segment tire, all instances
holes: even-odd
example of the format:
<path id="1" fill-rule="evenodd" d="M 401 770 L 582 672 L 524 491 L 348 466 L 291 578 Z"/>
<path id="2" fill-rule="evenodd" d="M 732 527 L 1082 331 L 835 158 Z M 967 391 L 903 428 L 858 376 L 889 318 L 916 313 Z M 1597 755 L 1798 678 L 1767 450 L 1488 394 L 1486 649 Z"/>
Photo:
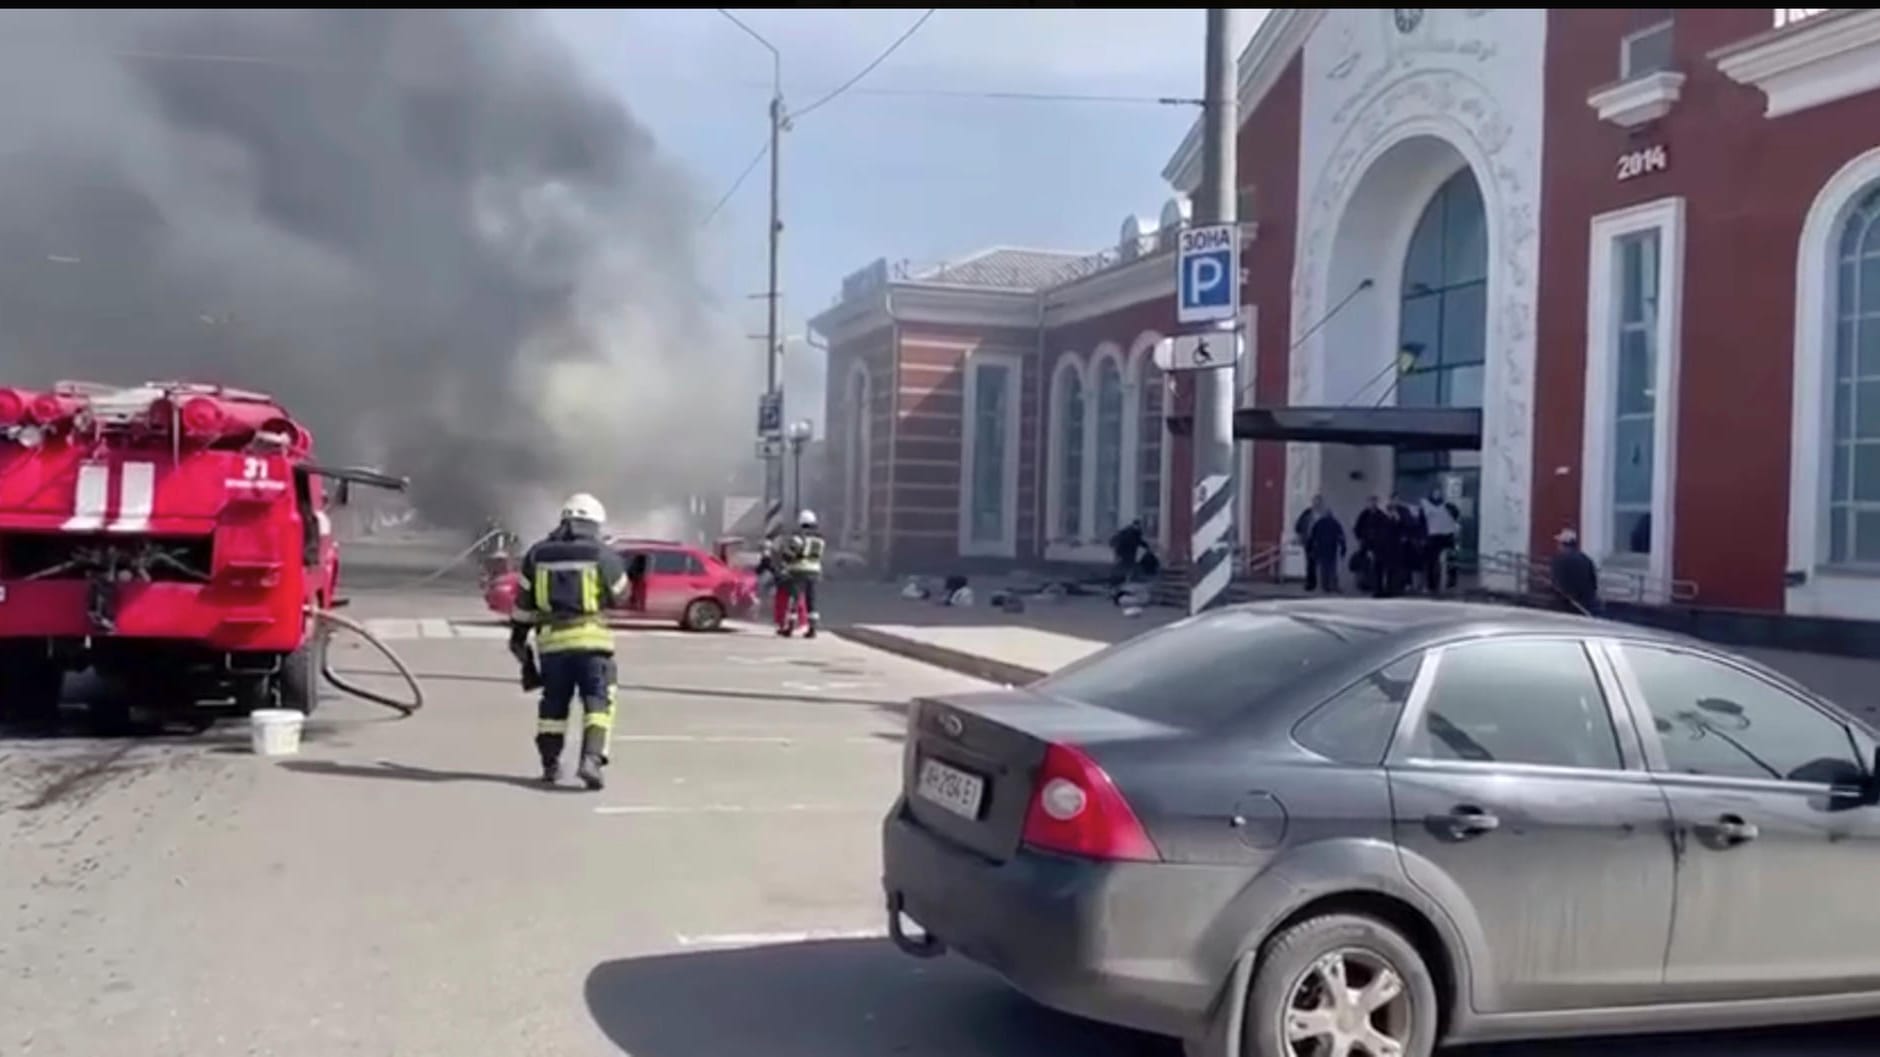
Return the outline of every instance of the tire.
<path id="1" fill-rule="evenodd" d="M 6 688 L 0 694 L 0 724 L 42 728 L 56 725 L 63 696 L 64 669 L 51 659 L 23 650 L 0 653 L 0 687 Z"/>
<path id="2" fill-rule="evenodd" d="M 329 636 L 324 627 L 316 627 L 309 634 L 301 649 L 286 656 L 276 677 L 279 702 L 277 707 L 311 715 L 318 706 L 321 682 Z"/>
<path id="3" fill-rule="evenodd" d="M 687 606 L 682 617 L 681 626 L 686 630 L 700 632 L 717 630 L 723 624 L 726 614 L 724 606 L 714 599 L 696 599 Z"/>
<path id="4" fill-rule="evenodd" d="M 1399 1044 L 1401 1057 L 1429 1057 L 1435 1046 L 1440 1011 L 1432 974 L 1413 944 L 1394 928 L 1372 917 L 1336 913 L 1306 920 L 1287 929 L 1268 943 L 1250 987 L 1244 1021 L 1244 1053 L 1295 1057 L 1287 1035 L 1295 1006 L 1316 1007 L 1323 978 L 1319 967 L 1323 959 L 1338 954 L 1350 989 L 1362 990 L 1376 968 L 1388 968 L 1402 984 L 1398 997 L 1382 1005 L 1372 1026 L 1382 1023 L 1386 1032 Z M 1308 1031 L 1315 1021 L 1302 1018 L 1295 1021 Z M 1329 1050 L 1330 1038 L 1320 1037 L 1319 1048 Z"/>

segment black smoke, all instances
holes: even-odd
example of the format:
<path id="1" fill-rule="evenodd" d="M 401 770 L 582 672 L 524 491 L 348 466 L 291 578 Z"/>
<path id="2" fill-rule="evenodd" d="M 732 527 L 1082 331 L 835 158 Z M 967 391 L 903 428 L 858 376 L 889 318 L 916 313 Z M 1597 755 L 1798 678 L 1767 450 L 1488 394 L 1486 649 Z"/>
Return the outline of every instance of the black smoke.
<path id="1" fill-rule="evenodd" d="M 0 382 L 42 384 L 65 376 L 114 383 L 185 377 L 275 393 L 314 430 L 324 459 L 374 462 L 411 477 L 420 510 L 437 523 L 472 527 L 491 512 L 539 520 L 540 505 L 573 488 L 598 492 L 626 516 L 715 485 L 745 452 L 755 359 L 726 332 L 699 281 L 694 249 L 700 202 L 616 97 L 586 77 L 537 14 L 499 11 L 0 12 Z"/>

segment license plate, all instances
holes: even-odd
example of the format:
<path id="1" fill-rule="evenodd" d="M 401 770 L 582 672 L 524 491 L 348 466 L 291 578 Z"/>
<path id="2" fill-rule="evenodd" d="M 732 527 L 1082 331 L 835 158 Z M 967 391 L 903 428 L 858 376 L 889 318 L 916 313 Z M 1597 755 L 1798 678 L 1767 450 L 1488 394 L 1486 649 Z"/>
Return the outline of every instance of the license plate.
<path id="1" fill-rule="evenodd" d="M 929 759 L 922 762 L 918 778 L 917 795 L 963 818 L 977 819 L 984 793 L 984 779 L 937 761 Z"/>

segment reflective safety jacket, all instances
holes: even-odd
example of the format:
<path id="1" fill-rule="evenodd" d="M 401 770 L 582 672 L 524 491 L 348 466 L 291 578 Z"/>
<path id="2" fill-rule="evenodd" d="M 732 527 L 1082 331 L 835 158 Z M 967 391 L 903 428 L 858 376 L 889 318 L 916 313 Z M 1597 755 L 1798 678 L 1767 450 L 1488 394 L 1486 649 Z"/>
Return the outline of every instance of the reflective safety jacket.
<path id="1" fill-rule="evenodd" d="M 580 651 L 612 654 L 615 642 L 604 613 L 625 603 L 631 587 L 621 557 L 593 534 L 564 528 L 531 547 L 522 560 L 514 621 L 535 627 L 537 649 L 543 654 Z"/>
<path id="2" fill-rule="evenodd" d="M 821 534 L 814 530 L 801 530 L 790 537 L 784 547 L 785 566 L 791 575 L 808 576 L 820 576 L 826 543 Z"/>

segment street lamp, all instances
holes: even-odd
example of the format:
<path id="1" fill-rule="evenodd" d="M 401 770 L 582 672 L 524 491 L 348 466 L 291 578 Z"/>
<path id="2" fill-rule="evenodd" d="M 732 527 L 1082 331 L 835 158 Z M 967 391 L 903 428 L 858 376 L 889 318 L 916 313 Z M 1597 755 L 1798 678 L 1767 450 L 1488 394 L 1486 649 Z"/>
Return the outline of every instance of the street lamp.
<path id="1" fill-rule="evenodd" d="M 793 505 L 800 518 L 803 507 L 801 464 L 804 447 L 814 438 L 814 424 L 809 419 L 799 419 L 789 425 L 787 435 L 793 457 Z"/>

